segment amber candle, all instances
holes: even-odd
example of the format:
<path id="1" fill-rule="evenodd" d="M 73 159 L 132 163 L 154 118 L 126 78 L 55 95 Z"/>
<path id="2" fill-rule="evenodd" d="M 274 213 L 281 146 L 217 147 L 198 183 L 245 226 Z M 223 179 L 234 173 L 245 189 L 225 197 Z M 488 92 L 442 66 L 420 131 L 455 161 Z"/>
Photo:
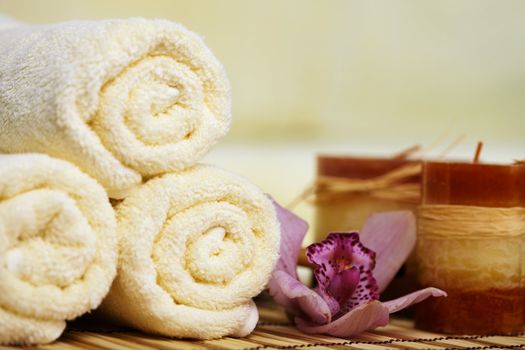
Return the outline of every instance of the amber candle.
<path id="1" fill-rule="evenodd" d="M 418 243 L 417 247 L 418 283 L 422 286 L 435 286 L 448 292 L 448 298 L 432 298 L 418 305 L 416 312 L 416 327 L 444 333 L 484 334 L 522 331 L 525 321 L 525 165 L 499 165 L 462 163 L 424 162 L 423 167 L 422 190 L 422 202 L 418 212 Z"/>
<path id="2" fill-rule="evenodd" d="M 361 228 L 369 215 L 375 212 L 398 210 L 415 210 L 420 200 L 420 170 L 416 168 L 416 171 L 397 178 L 390 182 L 376 185 L 370 183 L 379 178 L 403 167 L 413 165 L 417 166 L 421 162 L 395 158 L 370 158 L 331 156 L 318 156 L 317 161 L 317 170 L 318 178 L 324 178 L 328 182 L 332 181 L 350 185 L 348 189 L 324 191 L 321 186 L 316 202 L 316 240 L 322 240 L 330 232 L 356 230 Z"/>

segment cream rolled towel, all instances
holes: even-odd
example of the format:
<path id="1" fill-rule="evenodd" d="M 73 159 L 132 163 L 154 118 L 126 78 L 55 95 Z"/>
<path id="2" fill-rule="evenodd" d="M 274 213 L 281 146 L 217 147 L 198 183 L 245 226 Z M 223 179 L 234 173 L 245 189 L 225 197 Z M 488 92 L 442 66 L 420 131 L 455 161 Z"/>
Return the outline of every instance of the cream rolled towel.
<path id="1" fill-rule="evenodd" d="M 41 152 L 70 161 L 100 182 L 112 198 L 122 198 L 145 178 L 171 171 L 178 171 L 194 164 L 228 131 L 231 120 L 231 91 L 224 69 L 199 36 L 176 23 L 165 20 L 151 20 L 133 18 L 128 20 L 75 21 L 49 25 L 21 25 L 0 27 L 0 150 L 6 153 L 27 152 Z"/>
<path id="2" fill-rule="evenodd" d="M 120 252 L 117 276 L 109 294 L 99 310 L 116 321 L 148 332 L 174 337 L 209 339 L 228 335 L 235 336 L 245 336 L 253 330 L 258 319 L 257 309 L 251 298 L 255 296 L 265 287 L 278 257 L 280 230 L 272 202 L 256 187 L 243 178 L 210 166 L 198 165 L 180 174 L 169 174 L 148 181 L 116 207 Z"/>
<path id="3" fill-rule="evenodd" d="M 116 223 L 113 210 L 102 187 L 71 164 L 39 154 L 0 155 L 0 344 L 30 344 L 51 342 L 60 336 L 66 325 L 65 320 L 69 320 L 97 307 L 108 291 L 116 273 L 117 255 Z"/>

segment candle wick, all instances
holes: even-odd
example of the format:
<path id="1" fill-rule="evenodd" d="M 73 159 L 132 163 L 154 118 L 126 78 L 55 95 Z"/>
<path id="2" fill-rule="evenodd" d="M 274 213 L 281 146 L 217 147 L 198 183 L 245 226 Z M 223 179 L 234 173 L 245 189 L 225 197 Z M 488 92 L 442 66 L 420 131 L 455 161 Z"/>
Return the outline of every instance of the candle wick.
<path id="1" fill-rule="evenodd" d="M 478 163 L 479 161 L 481 151 L 483 147 L 483 142 L 479 141 L 477 145 L 476 151 L 475 154 L 473 161 L 473 163 Z"/>

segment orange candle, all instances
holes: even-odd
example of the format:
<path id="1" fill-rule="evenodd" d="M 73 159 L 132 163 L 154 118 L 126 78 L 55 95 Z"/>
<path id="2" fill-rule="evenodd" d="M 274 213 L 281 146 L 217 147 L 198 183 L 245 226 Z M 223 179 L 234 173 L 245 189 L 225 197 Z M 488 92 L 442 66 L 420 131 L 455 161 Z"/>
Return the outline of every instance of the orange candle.
<path id="1" fill-rule="evenodd" d="M 525 165 L 499 165 L 467 163 L 424 162 L 423 167 L 422 190 L 422 202 L 418 212 L 418 242 L 417 249 L 418 283 L 422 286 L 435 286 L 448 292 L 448 297 L 427 300 L 418 305 L 416 312 L 416 327 L 444 333 L 485 334 L 522 331 L 525 323 Z"/>

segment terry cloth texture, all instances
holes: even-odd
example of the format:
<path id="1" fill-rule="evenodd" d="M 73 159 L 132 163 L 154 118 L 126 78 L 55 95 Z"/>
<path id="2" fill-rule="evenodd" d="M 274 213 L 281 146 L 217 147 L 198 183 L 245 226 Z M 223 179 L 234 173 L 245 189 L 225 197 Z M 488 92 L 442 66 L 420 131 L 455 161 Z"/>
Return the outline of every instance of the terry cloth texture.
<path id="1" fill-rule="evenodd" d="M 7 153 L 28 152 L 39 152 L 70 161 L 100 182 L 112 198 L 122 198 L 145 178 L 172 171 L 179 171 L 196 163 L 228 131 L 231 120 L 231 91 L 224 69 L 199 36 L 176 23 L 165 20 L 151 20 L 134 18 L 125 20 L 75 21 L 49 25 L 25 25 L 7 21 L 0 22 L 0 151 Z"/>
<path id="2" fill-rule="evenodd" d="M 110 292 L 101 307 L 101 312 L 120 323 L 153 333 L 174 337 L 184 337 L 208 339 L 229 335 L 234 336 L 245 336 L 253 330 L 258 319 L 257 309 L 251 299 L 265 287 L 278 257 L 280 237 L 280 228 L 272 202 L 256 187 L 243 178 L 211 166 L 198 165 L 179 174 L 169 174 L 153 179 L 141 186 L 116 207 L 120 252 L 118 274 Z"/>
<path id="3" fill-rule="evenodd" d="M 116 223 L 114 213 L 103 188 L 73 165 L 61 160 L 53 159 L 45 155 L 25 154 L 21 155 L 0 155 L 0 344 L 23 344 L 46 343 L 57 339 L 65 328 L 65 322 L 97 307 L 108 291 L 116 273 L 117 255 Z"/>

